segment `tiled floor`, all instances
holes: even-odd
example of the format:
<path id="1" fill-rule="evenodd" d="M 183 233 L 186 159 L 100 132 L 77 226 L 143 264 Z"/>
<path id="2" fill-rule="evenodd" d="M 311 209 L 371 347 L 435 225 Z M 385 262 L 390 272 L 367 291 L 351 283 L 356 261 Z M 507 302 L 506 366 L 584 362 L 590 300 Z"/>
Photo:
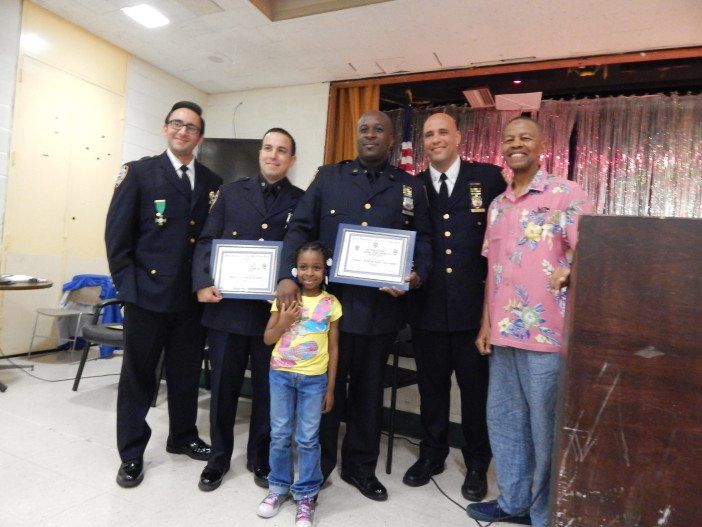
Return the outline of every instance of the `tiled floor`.
<path id="1" fill-rule="evenodd" d="M 253 526 L 293 526 L 295 507 L 289 501 L 275 518 L 265 520 L 257 517 L 254 511 L 266 492 L 254 485 L 251 474 L 245 470 L 246 433 L 250 404 L 242 400 L 235 430 L 235 450 L 231 470 L 218 490 L 207 494 L 198 490 L 197 483 L 204 464 L 186 457 L 166 453 L 167 405 L 163 385 L 157 407 L 150 411 L 148 419 L 153 432 L 145 457 L 146 469 L 144 482 L 134 489 L 122 489 L 115 484 L 115 477 L 119 462 L 115 447 L 115 413 L 117 376 L 84 378 L 78 392 L 71 391 L 71 381 L 51 383 L 31 378 L 17 370 L 2 370 L 0 378 L 10 388 L 0 396 L 0 526 L 188 526 L 212 525 Z M 413 463 L 418 448 L 402 440 L 396 440 L 393 475 L 384 474 L 386 441 L 384 437 L 378 475 L 391 495 L 387 502 L 377 503 L 365 498 L 334 474 L 328 487 L 320 494 L 315 525 L 321 527 L 382 526 L 422 527 L 477 526 L 464 511 L 446 499 L 433 484 L 418 488 L 405 487 L 401 481 L 405 469 Z M 75 376 L 77 355 L 63 352 L 15 361 L 35 364 L 34 374 L 50 380 Z M 460 491 L 463 475 L 460 451 L 452 450 L 444 473 L 436 477 L 438 484 L 454 499 L 464 505 Z M 88 362 L 85 376 L 119 373 L 121 358 Z M 203 439 L 208 439 L 209 392 L 201 391 L 198 425 Z M 495 497 L 494 476 L 491 472 L 489 498 Z"/>

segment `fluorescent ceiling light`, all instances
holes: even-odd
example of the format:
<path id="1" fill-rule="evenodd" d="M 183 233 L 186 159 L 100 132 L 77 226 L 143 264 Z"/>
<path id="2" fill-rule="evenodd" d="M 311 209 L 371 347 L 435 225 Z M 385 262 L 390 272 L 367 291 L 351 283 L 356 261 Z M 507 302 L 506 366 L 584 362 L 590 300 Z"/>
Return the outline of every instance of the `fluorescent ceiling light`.
<path id="1" fill-rule="evenodd" d="M 157 28 L 169 24 L 170 20 L 161 13 L 151 6 L 147 4 L 140 4 L 135 6 L 121 8 L 122 12 L 140 24 L 148 28 Z"/>
<path id="2" fill-rule="evenodd" d="M 21 47 L 31 53 L 38 53 L 44 50 L 48 47 L 48 43 L 45 40 L 35 33 L 23 33 L 20 38 Z"/>

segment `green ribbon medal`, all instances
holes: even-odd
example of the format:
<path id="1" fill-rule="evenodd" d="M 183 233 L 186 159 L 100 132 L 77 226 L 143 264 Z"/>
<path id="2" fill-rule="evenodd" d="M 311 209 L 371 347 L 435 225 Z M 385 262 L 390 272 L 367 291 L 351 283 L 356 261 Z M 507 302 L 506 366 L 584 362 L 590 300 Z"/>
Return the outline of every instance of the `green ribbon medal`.
<path id="1" fill-rule="evenodd" d="M 160 226 L 162 226 L 166 223 L 167 219 L 163 215 L 165 211 L 166 207 L 166 199 L 157 199 L 159 200 L 154 200 L 154 204 L 156 212 L 155 215 L 156 216 L 154 221 Z"/>

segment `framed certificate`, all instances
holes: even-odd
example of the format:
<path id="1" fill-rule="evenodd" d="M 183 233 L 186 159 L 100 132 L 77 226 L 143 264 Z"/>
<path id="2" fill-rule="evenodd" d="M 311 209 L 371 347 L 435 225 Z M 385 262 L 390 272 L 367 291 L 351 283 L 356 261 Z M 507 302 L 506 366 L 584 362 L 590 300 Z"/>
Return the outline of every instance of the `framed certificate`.
<path id="1" fill-rule="evenodd" d="M 329 281 L 377 288 L 389 286 L 408 291 L 409 285 L 405 280 L 412 270 L 412 261 L 416 235 L 415 231 L 401 230 L 345 224 L 339 224 L 332 268 L 329 277 Z"/>
<path id="2" fill-rule="evenodd" d="M 280 261 L 282 242 L 278 241 L 254 241 L 215 239 L 212 243 L 212 248 L 210 266 L 214 284 L 224 298 L 255 299 L 267 300 L 274 298 Z"/>

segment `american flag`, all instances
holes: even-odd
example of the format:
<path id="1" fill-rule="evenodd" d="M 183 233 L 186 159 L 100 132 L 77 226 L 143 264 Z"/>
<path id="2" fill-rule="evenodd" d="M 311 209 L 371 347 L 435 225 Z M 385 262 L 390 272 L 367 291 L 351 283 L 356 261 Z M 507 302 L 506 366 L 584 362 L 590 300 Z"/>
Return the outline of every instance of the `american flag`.
<path id="1" fill-rule="evenodd" d="M 403 129 L 403 140 L 401 146 L 401 156 L 399 164 L 399 168 L 413 175 L 415 174 L 413 155 L 412 130 L 413 112 L 412 106 L 408 105 L 405 110 Z"/>

